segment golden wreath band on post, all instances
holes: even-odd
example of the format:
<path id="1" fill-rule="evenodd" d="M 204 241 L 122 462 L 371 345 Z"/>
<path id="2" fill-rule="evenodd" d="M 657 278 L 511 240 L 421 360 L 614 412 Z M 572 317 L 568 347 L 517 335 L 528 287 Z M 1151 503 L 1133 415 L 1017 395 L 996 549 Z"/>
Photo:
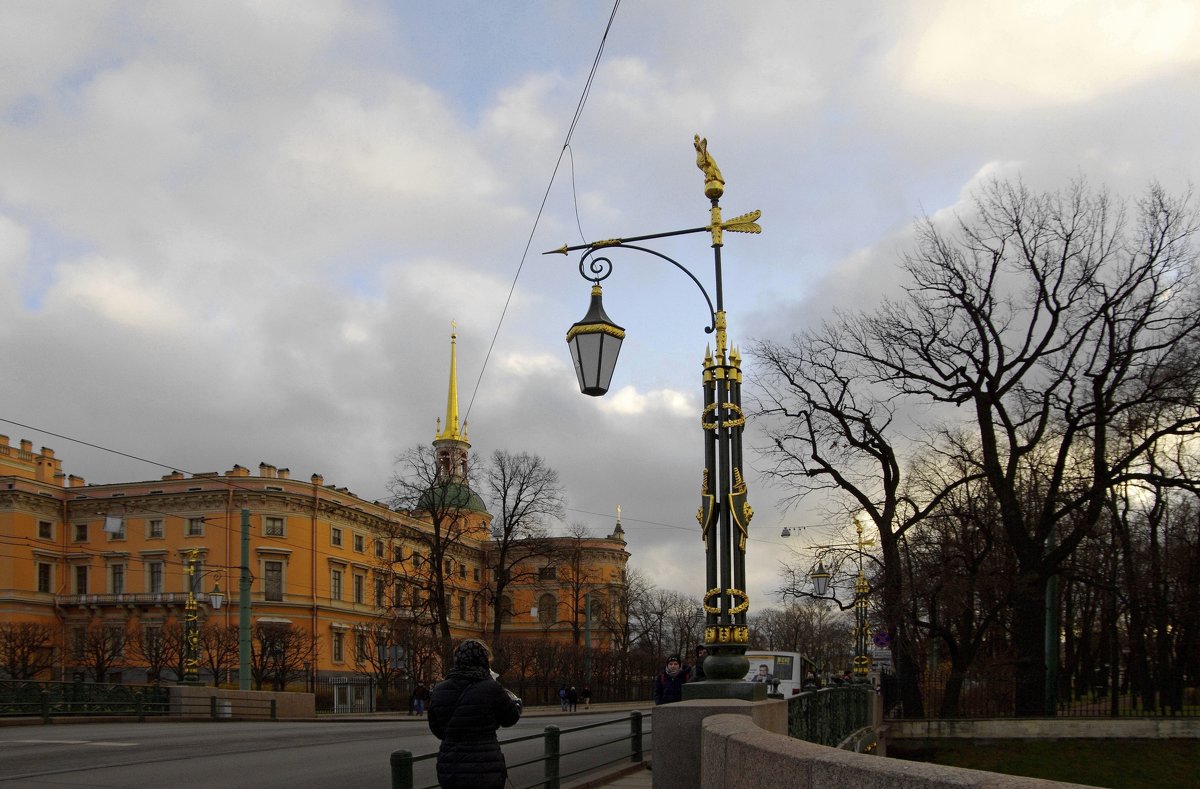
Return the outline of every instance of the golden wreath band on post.
<path id="1" fill-rule="evenodd" d="M 740 601 L 738 604 L 729 609 L 729 614 L 737 614 L 745 612 L 749 607 L 749 600 L 748 595 L 745 591 L 733 588 L 728 588 L 723 592 Z M 710 602 L 714 597 L 718 597 L 723 593 L 719 587 L 708 590 L 705 594 L 703 607 L 706 613 L 721 614 L 722 610 L 719 605 L 711 605 Z"/>

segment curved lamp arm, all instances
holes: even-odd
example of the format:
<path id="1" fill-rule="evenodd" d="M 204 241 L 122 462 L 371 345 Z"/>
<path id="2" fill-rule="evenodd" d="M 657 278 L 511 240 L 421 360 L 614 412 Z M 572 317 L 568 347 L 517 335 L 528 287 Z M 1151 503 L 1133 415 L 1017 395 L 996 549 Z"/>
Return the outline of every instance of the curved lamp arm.
<path id="1" fill-rule="evenodd" d="M 705 298 L 710 316 L 710 324 L 703 330 L 708 334 L 714 333 L 716 326 L 716 311 L 709 293 L 691 271 L 674 259 L 653 249 L 623 243 L 619 245 L 592 247 L 580 257 L 579 270 L 581 277 L 597 284 L 611 275 L 613 268 L 612 260 L 605 256 L 591 257 L 598 251 L 611 249 L 634 250 L 649 254 L 671 263 L 691 279 Z"/>

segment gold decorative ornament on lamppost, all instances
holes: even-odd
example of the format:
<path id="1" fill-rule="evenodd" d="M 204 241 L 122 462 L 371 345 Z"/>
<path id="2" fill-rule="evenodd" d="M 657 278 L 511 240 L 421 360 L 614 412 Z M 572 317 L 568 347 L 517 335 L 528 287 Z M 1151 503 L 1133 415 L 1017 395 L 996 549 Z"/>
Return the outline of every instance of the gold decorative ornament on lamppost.
<path id="1" fill-rule="evenodd" d="M 187 561 L 187 593 L 184 616 L 184 676 L 181 684 L 192 685 L 199 685 L 200 636 L 199 629 L 199 608 L 195 593 L 195 587 L 198 576 L 202 578 L 207 572 L 197 571 L 199 549 L 193 548 L 189 550 Z M 223 604 L 224 596 L 219 587 L 219 582 L 215 582 L 213 591 L 208 595 L 209 602 L 213 610 L 219 610 Z"/>
<path id="2" fill-rule="evenodd" d="M 701 506 L 696 514 L 706 554 L 706 590 L 702 598 L 705 615 L 704 639 L 708 654 L 703 666 L 707 681 L 684 685 L 684 698 L 765 698 L 765 685 L 743 681 L 750 667 L 745 655 L 749 639 L 747 616 L 750 604 L 746 588 L 745 551 L 752 511 L 747 499 L 747 486 L 743 476 L 742 433 L 746 424 L 741 404 L 741 354 L 728 346 L 726 313 L 724 308 L 721 252 L 724 232 L 761 233 L 758 210 L 724 221 L 719 203 L 726 183 L 703 137 L 694 136 L 697 167 L 704 173 L 704 195 L 709 201 L 709 224 L 693 228 L 561 247 L 546 254 L 583 251 L 578 265 L 581 276 L 593 283 L 588 313 L 566 333 L 581 392 L 598 397 L 608 390 L 625 331 L 609 318 L 603 307 L 601 282 L 612 273 L 612 261 L 599 251 L 637 251 L 667 261 L 687 275 L 700 290 L 707 302 L 710 321 L 704 332 L 716 335 L 715 347 L 707 348 L 703 363 L 702 386 L 704 401 L 700 422 L 705 435 L 701 486 Z M 637 242 L 696 233 L 710 234 L 714 259 L 715 301 L 693 273 L 677 261 Z"/>

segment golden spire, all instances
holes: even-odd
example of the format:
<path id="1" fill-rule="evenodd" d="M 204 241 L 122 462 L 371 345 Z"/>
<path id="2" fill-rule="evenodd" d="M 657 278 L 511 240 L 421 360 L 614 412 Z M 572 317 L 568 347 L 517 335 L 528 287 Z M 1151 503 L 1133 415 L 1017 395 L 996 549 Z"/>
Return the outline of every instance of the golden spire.
<path id="1" fill-rule="evenodd" d="M 458 403 L 456 366 L 456 322 L 452 321 L 449 386 L 448 392 L 446 416 L 443 430 L 439 419 L 439 431 L 435 436 L 435 440 L 448 440 L 467 441 L 465 426 L 460 431 Z"/>

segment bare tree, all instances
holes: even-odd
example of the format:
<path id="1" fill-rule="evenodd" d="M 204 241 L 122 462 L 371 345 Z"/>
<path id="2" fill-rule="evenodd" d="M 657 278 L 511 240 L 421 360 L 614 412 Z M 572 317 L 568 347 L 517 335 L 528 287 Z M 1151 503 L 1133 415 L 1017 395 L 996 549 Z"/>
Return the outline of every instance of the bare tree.
<path id="1" fill-rule="evenodd" d="M 413 623 L 384 615 L 367 624 L 359 625 L 355 632 L 356 646 L 353 658 L 356 672 L 371 678 L 382 695 L 382 709 L 389 709 L 389 690 L 401 688 L 405 677 L 409 675 L 406 658 L 406 650 L 410 645 L 411 638 L 409 632 Z"/>
<path id="2" fill-rule="evenodd" d="M 493 452 L 485 477 L 485 484 L 495 511 L 492 526 L 492 540 L 487 550 L 487 563 L 490 570 L 489 586 L 485 591 L 488 605 L 493 613 L 492 629 L 494 637 L 500 637 L 503 618 L 502 603 L 509 586 L 527 584 L 535 579 L 535 558 L 552 555 L 552 544 L 545 539 L 549 536 L 549 523 L 562 518 L 564 513 L 564 499 L 558 473 L 539 456 L 526 453 L 513 454 L 503 450 Z"/>
<path id="3" fill-rule="evenodd" d="M 316 656 L 312 640 L 306 632 L 285 624 L 259 622 L 254 626 L 252 644 L 251 671 L 256 690 L 261 690 L 268 682 L 275 691 L 284 691 L 291 681 L 304 677 L 306 664 L 311 665 Z"/>
<path id="4" fill-rule="evenodd" d="M 403 569 L 412 584 L 426 593 L 414 610 L 425 608 L 431 628 L 443 639 L 450 639 L 450 605 L 447 601 L 453 585 L 447 561 L 460 554 L 464 536 L 476 527 L 483 510 L 482 500 L 471 490 L 468 470 L 464 468 L 450 473 L 438 465 L 435 450 L 418 444 L 398 459 L 399 469 L 389 483 L 394 508 L 411 514 L 429 524 L 427 529 L 407 529 L 401 534 L 387 535 L 394 540 L 403 539 L 418 545 L 419 551 Z"/>
<path id="5" fill-rule="evenodd" d="M 19 680 L 34 680 L 53 667 L 55 642 L 51 628 L 44 624 L 32 622 L 9 622 L 0 624 L 0 669 L 8 679 Z"/>
<path id="6" fill-rule="evenodd" d="M 221 675 L 227 675 L 239 662 L 239 627 L 235 625 L 223 625 L 215 621 L 207 621 L 200 630 L 201 662 L 212 676 L 214 687 L 219 686 Z"/>
<path id="7" fill-rule="evenodd" d="M 145 669 L 148 680 L 155 683 L 163 681 L 164 672 L 171 669 L 176 661 L 182 662 L 182 626 L 176 621 L 162 623 L 144 623 L 139 627 L 131 627 L 127 646 L 130 660 L 139 664 Z M 175 680 L 182 679 L 182 674 L 177 674 Z M 168 634 L 172 630 L 180 632 Z"/>
<path id="8" fill-rule="evenodd" d="M 891 640 L 897 673 L 908 680 L 900 684 L 905 709 L 919 716 L 922 702 L 918 679 L 920 664 L 904 606 L 906 592 L 899 550 L 906 531 L 921 520 L 938 501 L 967 479 L 949 480 L 943 490 L 931 490 L 923 501 L 907 496 L 902 451 L 896 447 L 895 402 L 858 350 L 851 324 L 845 323 L 795 335 L 790 345 L 761 341 L 753 347 L 761 370 L 755 377 L 754 409 L 771 443 L 761 449 L 772 464 L 765 472 L 794 492 L 785 501 L 791 508 L 812 497 L 834 492 L 835 511 L 831 516 L 849 522 L 854 511 L 863 511 L 877 531 L 882 559 L 881 612 Z M 787 599 L 813 596 L 806 567 L 792 566 L 786 569 L 787 581 L 778 592 Z"/>
<path id="9" fill-rule="evenodd" d="M 112 622 L 99 619 L 94 619 L 76 632 L 75 650 L 83 668 L 90 673 L 94 682 L 102 683 L 107 681 L 111 672 L 122 668 L 127 664 L 126 645 L 130 639 L 125 622 Z"/>
<path id="10" fill-rule="evenodd" d="M 610 585 L 607 589 L 597 616 L 593 618 L 593 626 L 604 634 L 611 650 L 617 653 L 625 653 L 647 642 L 647 632 L 653 628 L 647 621 L 647 599 L 652 586 L 639 569 L 630 567 L 625 570 L 623 583 Z M 648 642 L 653 643 L 652 634 Z"/>
<path id="11" fill-rule="evenodd" d="M 1011 602 L 1013 647 L 1016 653 L 1016 714 L 1044 712 L 1043 636 L 1047 580 L 1097 526 L 1113 486 L 1151 478 L 1164 485 L 1186 484 L 1147 465 L 1146 451 L 1167 439 L 1191 436 L 1199 426 L 1200 369 L 1195 363 L 1200 327 L 1193 241 L 1199 224 L 1190 196 L 1174 199 L 1153 185 L 1131 215 L 1104 192 L 1092 193 L 1080 182 L 1061 193 L 1033 194 L 1022 185 L 996 181 L 979 191 L 971 214 L 945 230 L 931 219 L 919 224 L 919 248 L 904 260 L 907 297 L 839 321 L 829 349 L 857 362 L 871 386 L 887 391 L 891 402 L 915 409 L 950 405 L 977 434 L 981 452 L 975 472 L 986 479 L 996 498 L 1001 524 L 1017 564 Z M 1040 495 L 1026 498 L 1022 490 L 1035 487 Z"/>

